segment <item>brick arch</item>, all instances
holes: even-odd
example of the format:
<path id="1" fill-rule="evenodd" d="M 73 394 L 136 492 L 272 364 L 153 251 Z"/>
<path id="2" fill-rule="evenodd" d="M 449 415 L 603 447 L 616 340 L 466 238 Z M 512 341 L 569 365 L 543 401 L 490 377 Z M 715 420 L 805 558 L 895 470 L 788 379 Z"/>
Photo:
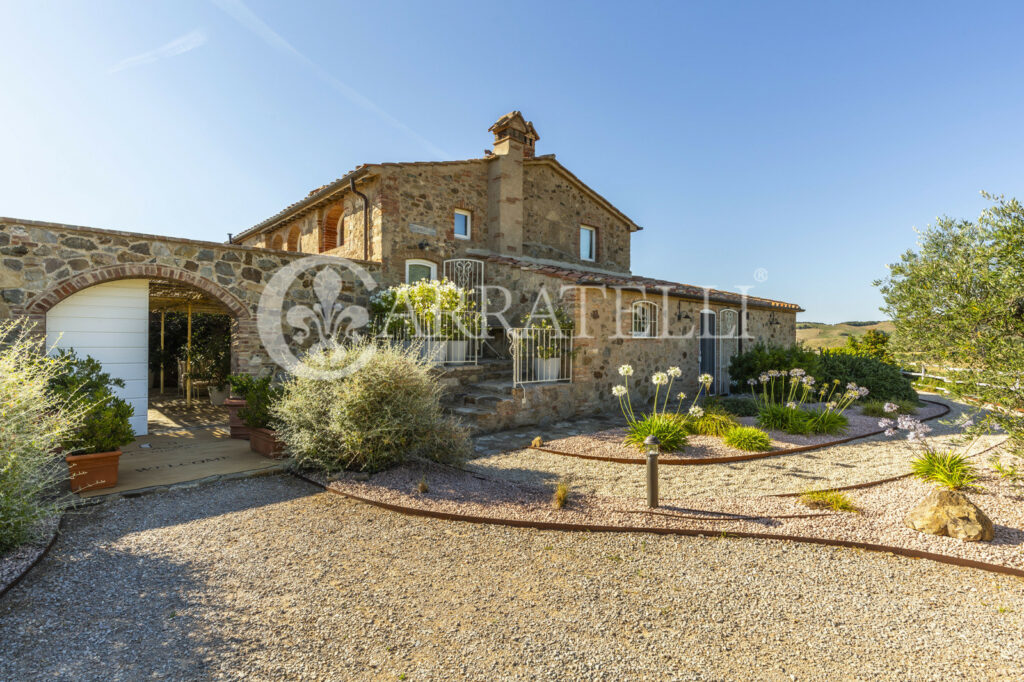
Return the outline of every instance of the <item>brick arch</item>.
<path id="1" fill-rule="evenodd" d="M 247 320 L 253 317 L 248 307 L 232 294 L 221 286 L 189 271 L 157 264 L 123 264 L 102 267 L 77 274 L 55 284 L 44 293 L 37 296 L 26 304 L 25 311 L 31 315 L 43 315 L 58 303 L 75 293 L 92 286 L 112 281 L 128 279 L 160 279 L 183 283 L 199 289 L 224 305 L 236 320 Z"/>

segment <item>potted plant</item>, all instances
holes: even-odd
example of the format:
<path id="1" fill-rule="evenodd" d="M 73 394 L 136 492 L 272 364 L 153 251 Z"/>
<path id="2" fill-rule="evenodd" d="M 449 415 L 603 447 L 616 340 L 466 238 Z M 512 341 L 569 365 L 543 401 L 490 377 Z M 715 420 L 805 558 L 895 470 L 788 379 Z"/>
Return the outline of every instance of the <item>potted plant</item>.
<path id="1" fill-rule="evenodd" d="M 271 407 L 280 399 L 281 388 L 272 384 L 272 377 L 266 376 L 258 378 L 253 378 L 244 397 L 247 405 L 240 409 L 238 415 L 250 430 L 250 446 L 252 450 L 270 458 L 278 458 L 283 456 L 285 444 L 276 437 L 276 432 L 272 427 Z"/>
<path id="2" fill-rule="evenodd" d="M 574 320 L 560 307 L 555 307 L 553 312 L 557 328 L 552 322 L 551 316 L 535 317 L 531 314 L 524 315 L 521 322 L 528 330 L 523 337 L 523 355 L 532 356 L 532 367 L 534 380 L 544 382 L 559 380 L 562 376 L 563 358 L 572 356 L 574 351 L 570 350 L 570 344 L 566 343 L 566 338 L 571 339 L 574 329 Z"/>
<path id="3" fill-rule="evenodd" d="M 112 387 L 122 388 L 126 385 L 122 379 L 113 378 L 102 370 L 102 365 L 91 357 L 79 358 L 73 350 L 62 350 L 59 355 L 67 361 L 67 371 L 53 380 L 50 387 L 53 392 L 68 401 L 80 401 L 83 406 L 83 418 L 80 426 L 60 443 L 69 469 L 71 489 L 76 492 L 86 489 L 114 487 L 117 483 L 120 447 L 135 439 L 129 419 L 133 416 L 133 407 L 113 393 Z"/>
<path id="4" fill-rule="evenodd" d="M 246 407 L 246 401 L 244 397 L 252 386 L 254 378 L 246 374 L 237 374 L 226 377 L 229 387 L 229 397 L 222 403 L 228 412 L 230 437 L 236 439 L 242 439 L 249 440 L 251 436 L 250 429 L 244 422 L 239 414 L 242 409 Z"/>
<path id="5" fill-rule="evenodd" d="M 208 392 L 211 404 L 215 406 L 222 406 L 230 396 L 231 388 L 228 381 L 230 374 L 231 364 L 230 351 L 227 347 L 218 349 L 213 358 L 208 372 L 209 386 Z"/>
<path id="6" fill-rule="evenodd" d="M 371 298 L 370 307 L 374 315 L 374 328 L 378 334 L 412 343 L 421 342 L 421 353 L 430 364 L 441 364 L 445 362 L 465 362 L 468 357 L 470 340 L 478 337 L 482 326 L 480 313 L 476 311 L 472 301 L 475 292 L 462 288 L 448 280 L 422 280 L 409 284 L 401 284 L 379 292 Z"/>

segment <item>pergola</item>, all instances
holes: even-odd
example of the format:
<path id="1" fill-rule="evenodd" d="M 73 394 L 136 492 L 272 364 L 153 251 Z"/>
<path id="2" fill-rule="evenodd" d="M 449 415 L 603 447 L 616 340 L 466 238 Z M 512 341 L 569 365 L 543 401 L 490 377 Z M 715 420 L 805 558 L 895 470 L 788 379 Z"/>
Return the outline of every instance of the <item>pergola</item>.
<path id="1" fill-rule="evenodd" d="M 151 312 L 159 312 L 161 316 L 160 331 L 160 347 L 163 352 L 165 348 L 165 322 L 167 312 L 187 314 L 186 367 L 186 405 L 191 405 L 192 395 L 191 362 L 192 332 L 192 313 L 204 313 L 230 315 L 230 311 L 218 301 L 198 289 L 180 283 L 161 280 L 151 280 L 149 287 L 149 306 Z M 160 394 L 164 394 L 165 384 L 165 370 L 162 355 L 161 357 L 160 376 Z"/>

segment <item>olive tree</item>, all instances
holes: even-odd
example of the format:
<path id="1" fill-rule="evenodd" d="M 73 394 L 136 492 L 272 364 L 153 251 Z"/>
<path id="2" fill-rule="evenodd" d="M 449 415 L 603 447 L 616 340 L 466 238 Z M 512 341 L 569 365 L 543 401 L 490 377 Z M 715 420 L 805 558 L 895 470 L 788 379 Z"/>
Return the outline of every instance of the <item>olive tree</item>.
<path id="1" fill-rule="evenodd" d="M 1017 200 L 983 194 L 992 204 L 974 221 L 943 217 L 921 234 L 917 250 L 908 250 L 898 262 L 889 266 L 889 276 L 876 282 L 885 300 L 884 311 L 888 312 L 896 327 L 893 343 L 901 360 L 948 368 L 953 394 L 996 407 L 985 420 L 1006 430 L 1018 455 L 1024 445 L 1024 263 L 1024 207 Z"/>

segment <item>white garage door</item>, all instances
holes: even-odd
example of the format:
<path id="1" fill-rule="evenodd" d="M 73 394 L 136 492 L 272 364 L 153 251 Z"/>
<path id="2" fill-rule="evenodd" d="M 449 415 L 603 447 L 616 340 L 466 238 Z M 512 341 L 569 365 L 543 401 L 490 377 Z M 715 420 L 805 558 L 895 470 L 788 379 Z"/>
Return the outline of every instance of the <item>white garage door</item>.
<path id="1" fill-rule="evenodd" d="M 134 417 L 130 420 L 136 436 L 147 435 L 149 287 L 148 280 L 123 280 L 93 286 L 73 294 L 53 307 L 47 314 L 46 324 L 48 345 L 56 344 L 60 348 L 74 348 L 79 356 L 91 356 L 102 364 L 105 372 L 126 382 L 123 389 L 114 390 L 134 407 Z"/>

